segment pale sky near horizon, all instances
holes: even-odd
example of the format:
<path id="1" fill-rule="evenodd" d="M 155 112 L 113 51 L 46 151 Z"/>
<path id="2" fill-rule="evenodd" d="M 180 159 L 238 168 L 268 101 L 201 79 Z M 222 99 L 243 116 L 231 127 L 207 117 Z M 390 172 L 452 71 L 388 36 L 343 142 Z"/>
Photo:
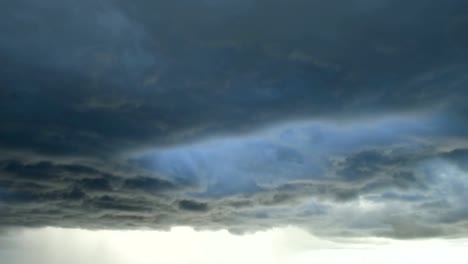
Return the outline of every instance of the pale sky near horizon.
<path id="1" fill-rule="evenodd" d="M 176 227 L 168 231 L 95 231 L 76 229 L 49 228 L 16 230 L 0 236 L 1 264 L 59 264 L 63 263 L 76 264 L 82 263 L 121 264 L 127 263 L 140 264 L 233 264 L 241 263 L 248 264 L 264 263 L 269 264 L 304 264 L 308 263 L 327 264 L 355 263 L 366 264 L 392 264 L 396 263 L 405 264 L 419 263 L 432 264 L 446 263 L 455 264 L 466 264 L 468 239 L 438 239 L 398 240 L 372 237 L 337 239 L 318 238 L 303 230 L 295 227 L 276 228 L 264 231 L 241 235 L 231 234 L 225 230 L 217 231 L 197 231 L 189 227 Z"/>

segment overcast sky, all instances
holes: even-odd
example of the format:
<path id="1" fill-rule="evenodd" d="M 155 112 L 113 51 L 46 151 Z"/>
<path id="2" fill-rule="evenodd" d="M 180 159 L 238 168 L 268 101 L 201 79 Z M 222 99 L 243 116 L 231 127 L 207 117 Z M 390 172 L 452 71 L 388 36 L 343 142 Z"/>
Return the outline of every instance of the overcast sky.
<path id="1" fill-rule="evenodd" d="M 424 253 L 416 250 L 406 254 L 403 248 L 424 245 L 447 248 L 440 257 L 455 253 L 468 235 L 468 39 L 468 2 L 464 0 L 288 0 L 80 0 L 17 0 L 0 2 L 0 188 L 0 259 L 7 259 L 7 264 L 28 263 L 34 258 L 49 263 L 57 250 L 78 263 L 89 263 L 91 259 L 109 258 L 110 263 L 130 263 L 124 259 L 132 254 L 148 257 L 140 263 L 162 263 L 166 253 L 168 263 L 220 263 L 219 257 L 226 254 L 225 262 L 249 256 L 263 263 L 310 263 L 311 258 L 335 263 L 330 255 L 354 256 L 363 242 L 381 263 L 391 251 L 413 260 Z M 188 240 L 200 237 L 200 253 L 216 246 L 213 254 L 196 253 Z M 289 241 L 307 241 L 285 259 L 280 250 L 290 251 Z M 171 241 L 162 255 L 145 248 L 149 244 L 158 244 Z M 258 248 L 253 254 L 234 254 L 231 247 Z M 74 256 L 81 249 L 91 252 L 82 259 Z M 70 244 L 58 243 L 57 237 L 70 237 Z M 261 245 L 271 244 L 277 235 L 282 237 L 273 247 Z M 309 253 L 321 246 L 326 249 Z M 109 242 L 114 235 L 118 243 Z"/>

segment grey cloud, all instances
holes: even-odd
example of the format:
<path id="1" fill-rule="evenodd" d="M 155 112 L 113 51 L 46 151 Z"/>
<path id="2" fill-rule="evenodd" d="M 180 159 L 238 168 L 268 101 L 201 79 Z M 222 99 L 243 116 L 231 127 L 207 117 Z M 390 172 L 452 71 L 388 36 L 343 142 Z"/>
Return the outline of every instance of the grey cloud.
<path id="1" fill-rule="evenodd" d="M 385 236 L 390 236 L 396 238 L 402 239 L 421 238 L 433 237 L 442 236 L 448 232 L 443 227 L 431 225 L 426 225 L 412 222 L 410 219 L 404 219 L 392 224 L 392 231 L 390 232 L 379 234 Z"/>
<path id="2" fill-rule="evenodd" d="M 95 179 L 91 178 L 86 178 L 81 180 L 76 184 L 83 187 L 82 188 L 89 190 L 104 191 L 110 191 L 112 188 L 110 182 L 105 178 L 99 178 Z"/>
<path id="3" fill-rule="evenodd" d="M 455 163 L 459 166 L 465 170 L 468 170 L 468 149 L 456 149 L 454 150 L 444 154 L 442 157 L 451 161 Z"/>
<path id="4" fill-rule="evenodd" d="M 379 187 L 379 182 L 383 182 L 385 186 L 394 186 L 400 188 L 425 188 L 425 179 L 420 178 L 415 175 L 414 168 L 417 163 L 427 158 L 431 153 L 420 152 L 399 154 L 400 153 L 386 153 L 376 150 L 360 152 L 349 156 L 343 161 L 337 163 L 337 175 L 351 182 L 367 182 L 368 187 Z"/>
<path id="5" fill-rule="evenodd" d="M 146 227 L 166 229 L 175 224 L 192 225 L 198 228 L 227 228 L 233 232 L 264 229 L 273 226 L 291 224 L 302 226 L 322 235 L 374 235 L 407 238 L 462 234 L 467 231 L 460 225 L 466 220 L 465 207 L 461 202 L 468 184 L 458 183 L 456 178 L 445 180 L 417 168 L 416 163 L 434 159 L 446 159 L 449 165 L 457 166 L 458 155 L 451 159 L 454 153 L 464 153 L 463 148 L 446 152 L 409 152 L 399 149 L 387 149 L 350 153 L 328 170 L 329 174 L 321 178 L 287 182 L 281 185 L 264 187 L 250 194 L 226 193 L 216 197 L 206 196 L 202 199 L 196 197 L 209 190 L 195 187 L 155 176 L 123 175 L 116 171 L 106 172 L 89 166 L 70 164 L 57 164 L 47 161 L 24 163 L 20 161 L 6 161 L 2 163 L 0 198 L 3 214 L 1 225 L 6 226 L 36 226 L 51 225 L 69 227 L 77 226 L 87 228 L 133 228 Z M 355 206 L 352 224 L 340 218 L 342 204 Z M 400 207 L 398 214 L 417 221 L 414 228 L 404 221 L 383 216 L 394 213 L 396 202 Z M 363 198 L 378 205 L 376 210 L 361 211 L 358 201 Z M 335 221 L 334 228 L 323 229 L 327 221 Z M 198 177 L 199 185 L 204 186 L 209 178 Z M 366 172 L 347 177 L 346 170 L 354 172 L 361 171 Z M 449 180 L 459 185 L 461 189 L 454 188 Z M 450 203 L 438 203 L 450 197 Z M 439 195 L 442 189 L 449 197 Z"/>
<path id="6" fill-rule="evenodd" d="M 83 206 L 91 211 L 107 211 L 123 212 L 135 214 L 135 212 L 143 212 L 152 210 L 151 204 L 143 199 L 130 197 L 128 198 L 124 197 L 120 197 L 117 195 L 103 195 L 103 196 L 91 198 L 84 201 Z"/>
<path id="7" fill-rule="evenodd" d="M 194 201 L 192 200 L 182 200 L 178 202 L 178 205 L 181 210 L 193 211 L 198 212 L 204 212 L 208 210 L 208 206 L 206 203 Z"/>
<path id="8" fill-rule="evenodd" d="M 159 192 L 163 192 L 167 189 L 177 189 L 176 185 L 166 180 L 153 177 L 140 177 L 128 175 L 124 176 L 117 174 L 112 174 L 81 165 L 67 164 L 54 164 L 50 162 L 39 162 L 35 164 L 24 164 L 18 161 L 10 161 L 3 169 L 0 174 L 2 181 L 0 192 L 2 207 L 7 209 L 4 215 L 6 221 L 2 224 L 11 224 L 9 218 L 21 217 L 34 223 L 37 209 L 48 211 L 52 208 L 61 208 L 66 211 L 58 210 L 48 215 L 51 224 L 63 225 L 59 220 L 65 218 L 69 210 L 71 214 L 84 215 L 98 211 L 115 211 L 126 212 L 151 211 L 159 204 L 143 195 L 151 189 L 151 194 L 155 195 Z M 160 203 L 165 203 L 162 197 Z M 64 221 L 65 226 L 69 221 Z M 140 189 L 143 193 L 139 194 Z"/>
<path id="9" fill-rule="evenodd" d="M 145 177 L 135 177 L 137 178 L 126 179 L 124 183 L 124 188 L 137 190 L 141 190 L 147 192 L 152 192 L 156 193 L 158 192 L 170 190 L 174 190 L 177 188 L 175 184 L 169 181 L 164 180 L 155 178 Z"/>
<path id="10" fill-rule="evenodd" d="M 445 188 L 439 180 L 418 170 L 414 165 L 418 161 L 443 158 L 448 160 L 449 164 L 457 164 L 458 157 L 450 159 L 454 153 L 464 153 L 463 149 L 446 152 L 409 152 L 399 149 L 374 150 L 352 153 L 328 171 L 329 176 L 262 188 L 250 194 L 225 193 L 221 196 L 199 200 L 192 195 L 203 195 L 204 190 L 153 176 L 121 175 L 115 172 L 107 172 L 82 165 L 68 164 L 57 164 L 45 161 L 27 164 L 19 161 L 5 161 L 2 168 L 0 197 L 3 211 L 2 226 L 19 225 L 30 226 L 53 225 L 69 227 L 76 226 L 88 228 L 129 228 L 148 227 L 165 229 L 175 224 L 187 224 L 202 228 L 216 228 L 225 227 L 236 232 L 260 229 L 288 223 L 303 226 L 315 232 L 328 221 L 338 217 L 340 204 L 354 203 L 362 197 L 381 205 L 398 201 L 402 207 L 400 213 L 410 219 L 419 219 L 423 222 L 410 233 L 406 232 L 407 226 L 380 218 L 389 212 L 368 213 L 355 209 L 358 216 L 352 226 L 341 220 L 335 223 L 337 230 L 321 230 L 323 235 L 345 235 L 342 231 L 347 229 L 348 235 L 366 234 L 408 238 L 427 236 L 449 235 L 465 231 L 458 225 L 466 220 L 462 203 L 453 203 L 454 198 L 463 200 L 463 190 Z M 437 200 L 448 198 L 438 196 L 438 192 L 444 188 L 452 201 L 448 204 L 437 204 Z M 366 172 L 349 177 L 344 171 L 357 171 Z M 361 222 L 367 217 L 374 219 L 372 225 Z M 194 219 L 194 213 L 203 213 Z M 412 215 L 414 209 L 420 215 Z M 199 177 L 200 182 L 208 179 Z M 355 228 L 363 225 L 369 228 Z M 415 171 L 407 173 L 410 168 Z"/>
<path id="11" fill-rule="evenodd" d="M 0 4 L 0 163 L 0 226 L 57 226 L 95 228 L 136 228 L 145 226 L 164 229 L 177 223 L 203 228 L 225 228 L 240 232 L 287 224 L 297 224 L 325 234 L 370 234 L 406 238 L 466 233 L 466 207 L 462 203 L 467 186 L 460 175 L 467 172 L 466 119 L 468 38 L 465 33 L 468 22 L 468 4 L 465 0 L 425 1 L 380 0 L 284 1 L 274 0 L 208 1 L 57 1 L 16 0 Z M 381 217 L 392 212 L 394 203 L 401 203 L 403 218 L 385 222 Z M 352 227 L 343 216 L 347 205 L 356 207 Z M 299 128 L 294 123 L 303 120 L 316 122 Z M 362 209 L 361 199 L 373 205 Z"/>

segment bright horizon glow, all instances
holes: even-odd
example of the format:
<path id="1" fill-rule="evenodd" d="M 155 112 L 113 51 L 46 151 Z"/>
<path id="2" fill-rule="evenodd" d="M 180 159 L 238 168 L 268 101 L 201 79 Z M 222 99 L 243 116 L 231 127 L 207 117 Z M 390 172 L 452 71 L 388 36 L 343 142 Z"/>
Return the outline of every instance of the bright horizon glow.
<path id="1" fill-rule="evenodd" d="M 85 263 L 116 264 L 123 263 L 146 264 L 201 264 L 236 263 L 255 264 L 260 263 L 289 264 L 318 263 L 322 264 L 355 263 L 369 264 L 384 263 L 443 263 L 460 264 L 465 263 L 466 249 L 468 240 L 464 239 L 451 240 L 437 239 L 411 240 L 406 241 L 371 237 L 367 238 L 346 238 L 334 241 L 316 237 L 304 230 L 294 227 L 276 228 L 265 231 L 241 235 L 231 234 L 225 230 L 217 231 L 197 231 L 189 227 L 175 227 L 168 231 L 95 231 L 76 229 L 50 228 L 26 229 L 9 233 L 0 237 L 0 249 L 3 263 L 35 263 L 40 264 L 71 263 Z"/>

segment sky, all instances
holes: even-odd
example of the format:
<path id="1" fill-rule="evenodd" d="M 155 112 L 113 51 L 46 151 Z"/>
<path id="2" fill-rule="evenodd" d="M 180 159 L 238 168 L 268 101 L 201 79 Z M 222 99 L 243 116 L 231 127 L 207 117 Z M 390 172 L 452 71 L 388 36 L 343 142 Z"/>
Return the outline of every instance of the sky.
<path id="1" fill-rule="evenodd" d="M 204 231 L 198 232 L 189 227 L 179 227 L 166 231 L 94 231 L 75 229 L 50 228 L 17 231 L 14 236 L 0 238 L 0 244 L 8 245 L 7 249 L 2 249 L 2 262 L 49 264 L 68 263 L 73 264 L 90 263 L 109 263 L 122 264 L 126 263 L 145 264 L 161 263 L 166 264 L 211 264 L 224 263 L 228 264 L 243 263 L 301 264 L 312 263 L 332 264 L 349 262 L 366 264 L 379 263 L 387 264 L 394 263 L 408 264 L 421 262 L 430 264 L 443 263 L 459 264 L 466 263 L 466 255 L 467 239 L 449 241 L 440 239 L 401 241 L 383 238 L 351 239 L 332 241 L 315 237 L 308 232 L 294 227 L 276 228 L 243 236 L 233 235 L 226 231 Z"/>
<path id="2" fill-rule="evenodd" d="M 468 2 L 464 0 L 287 0 L 81 0 L 18 0 L 0 2 L 0 191 L 0 259 L 7 264 L 40 263 L 190 263 L 341 263 L 350 259 L 365 263 L 407 263 L 452 258 L 456 264 L 468 237 L 468 59 Z"/>

